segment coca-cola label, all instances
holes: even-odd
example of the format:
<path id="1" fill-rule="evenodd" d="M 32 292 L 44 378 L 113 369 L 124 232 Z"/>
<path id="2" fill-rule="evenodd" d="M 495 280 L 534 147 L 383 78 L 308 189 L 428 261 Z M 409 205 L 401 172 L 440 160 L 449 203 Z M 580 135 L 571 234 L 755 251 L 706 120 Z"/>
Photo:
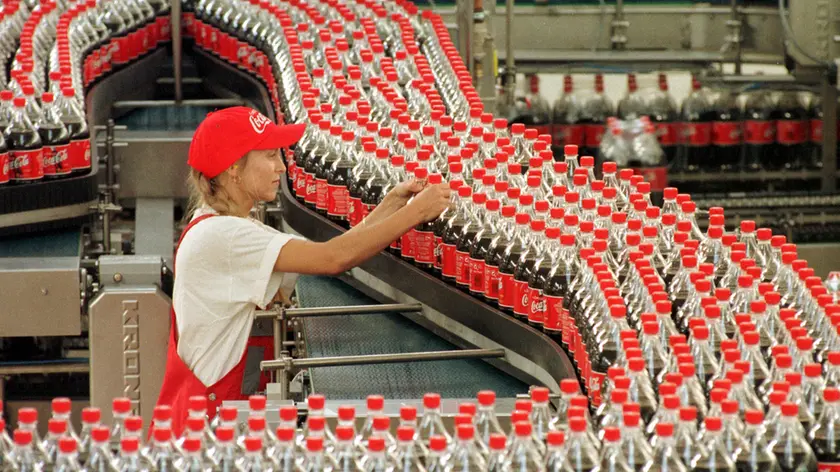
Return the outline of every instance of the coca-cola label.
<path id="1" fill-rule="evenodd" d="M 546 330 L 558 332 L 562 332 L 563 297 L 547 295 L 543 295 L 546 307 L 544 321 L 543 319 L 544 329 Z"/>
<path id="2" fill-rule="evenodd" d="M 818 144 L 822 144 L 823 134 L 823 119 L 811 119 L 809 128 L 810 132 L 810 139 L 812 143 Z"/>
<path id="3" fill-rule="evenodd" d="M 296 177 L 295 185 L 294 186 L 296 195 L 304 199 L 306 195 L 306 175 L 305 171 L 302 166 L 298 171 Z"/>
<path id="4" fill-rule="evenodd" d="M 581 146 L 585 144 L 586 129 L 585 125 L 569 125 L 555 124 L 554 127 L 553 140 L 553 144 L 558 147 L 570 144 Z"/>
<path id="5" fill-rule="evenodd" d="M 11 175 L 11 179 L 15 181 L 28 181 L 40 179 L 44 177 L 43 159 L 43 150 L 41 148 L 34 150 L 17 150 L 9 152 L 9 171 Z"/>
<path id="6" fill-rule="evenodd" d="M 435 237 L 433 231 L 414 231 L 414 255 L 415 261 L 419 264 L 436 264 L 435 247 Z"/>
<path id="7" fill-rule="evenodd" d="M 443 253 L 442 248 L 442 237 L 434 235 L 434 267 L 440 271 L 442 267 L 442 257 Z"/>
<path id="8" fill-rule="evenodd" d="M 655 132 L 658 140 L 661 146 L 674 146 L 679 144 L 679 126 L 677 123 L 669 122 L 659 122 L 655 124 Z"/>
<path id="9" fill-rule="evenodd" d="M 453 244 L 447 244 L 441 243 L 441 269 L 443 277 L 452 278 L 456 278 L 457 274 L 456 253 L 456 246 Z"/>
<path id="10" fill-rule="evenodd" d="M 551 134 L 551 127 L 550 123 L 545 125 L 534 125 L 530 126 L 531 128 L 536 129 L 539 135 L 545 134 L 550 136 Z"/>
<path id="11" fill-rule="evenodd" d="M 90 139 L 85 138 L 85 139 L 72 140 L 69 145 L 67 151 L 67 161 L 72 170 L 86 170 L 91 168 L 91 148 Z"/>
<path id="12" fill-rule="evenodd" d="M 136 33 L 127 33 L 122 44 L 120 45 L 120 49 L 123 60 L 123 62 L 130 62 L 133 58 L 133 52 L 135 48 L 136 38 Z"/>
<path id="13" fill-rule="evenodd" d="M 376 205 L 370 204 L 364 204 L 363 213 L 363 219 L 368 215 L 373 212 L 376 208 Z"/>
<path id="14" fill-rule="evenodd" d="M 470 270 L 470 291 L 478 293 L 484 293 L 485 285 L 485 260 L 481 259 L 469 258 Z"/>
<path id="15" fill-rule="evenodd" d="M 308 173 L 306 175 L 305 202 L 313 205 L 316 203 L 317 193 L 316 181 L 314 174 Z"/>
<path id="16" fill-rule="evenodd" d="M 91 81 L 92 73 L 92 61 L 94 52 L 91 52 L 87 57 L 86 55 L 83 65 L 83 84 L 86 88 Z"/>
<path id="17" fill-rule="evenodd" d="M 207 26 L 210 30 L 208 35 L 207 44 L 209 49 L 219 55 L 223 59 L 228 59 L 229 39 L 228 35 L 225 34 L 212 26 Z"/>
<path id="18" fill-rule="evenodd" d="M 71 174 L 72 169 L 68 162 L 68 151 L 69 145 L 62 145 L 58 146 L 45 146 L 43 149 L 43 158 L 44 176 L 59 176 Z"/>
<path id="19" fill-rule="evenodd" d="M 0 154 L 0 184 L 4 184 L 9 182 L 11 180 L 10 157 L 8 152 Z"/>
<path id="20" fill-rule="evenodd" d="M 528 287 L 529 307 L 527 315 L 529 322 L 533 323 L 542 324 L 545 318 L 547 309 L 546 302 L 541 289 L 530 287 Z"/>
<path id="21" fill-rule="evenodd" d="M 214 28 L 206 24 L 202 24 L 201 31 L 202 42 L 206 49 L 217 53 L 217 54 L 221 52 L 220 49 L 221 34 Z"/>
<path id="22" fill-rule="evenodd" d="M 326 211 L 328 203 L 328 185 L 326 179 L 316 178 L 315 182 L 316 184 L 316 199 L 315 203 L 317 208 Z"/>
<path id="23" fill-rule="evenodd" d="M 111 64 L 112 60 L 113 45 L 110 41 L 108 44 L 103 45 L 100 49 L 100 59 L 99 66 L 100 64 L 99 75 L 104 74 L 108 72 L 113 68 Z"/>
<path id="24" fill-rule="evenodd" d="M 773 121 L 757 120 L 747 120 L 744 124 L 744 140 L 747 144 L 758 145 L 764 145 L 773 144 L 775 140 L 775 129 Z"/>
<path id="25" fill-rule="evenodd" d="M 328 197 L 327 206 L 327 214 L 331 216 L 346 217 L 348 212 L 348 205 L 349 193 L 347 187 L 340 185 L 328 185 L 327 186 Z"/>
<path id="26" fill-rule="evenodd" d="M 147 36 L 148 40 L 148 45 L 151 49 L 156 46 L 158 42 L 162 41 L 161 34 L 161 27 L 160 16 L 153 22 L 148 25 L 148 32 Z"/>
<path id="27" fill-rule="evenodd" d="M 484 290 L 483 290 L 485 297 L 491 300 L 498 300 L 500 295 L 501 285 L 501 278 L 498 266 L 489 265 L 485 263 L 484 270 Z"/>
<path id="28" fill-rule="evenodd" d="M 573 352 L 573 357 L 575 360 L 576 364 L 581 371 L 581 375 L 585 382 L 583 383 L 587 384 L 588 376 L 589 374 L 585 356 L 584 354 L 585 350 L 582 343 L 577 342 L 579 333 L 575 332 L 574 340 L 575 340 Z"/>
<path id="29" fill-rule="evenodd" d="M 411 259 L 415 259 L 416 255 L 416 231 L 413 229 L 411 229 L 401 237 L 401 253 L 402 257 Z"/>
<path id="30" fill-rule="evenodd" d="M 143 46 L 144 42 L 148 44 L 147 39 L 143 40 L 146 35 L 146 28 L 142 28 L 129 35 L 131 47 L 130 52 L 130 60 L 137 58 L 144 50 Z"/>
<path id="31" fill-rule="evenodd" d="M 469 286 L 470 276 L 470 271 L 469 256 L 468 252 L 460 251 L 456 251 L 456 284 Z"/>
<path id="32" fill-rule="evenodd" d="M 569 312 L 564 307 L 560 314 L 561 318 L 561 340 L 563 344 L 567 349 L 571 349 L 572 344 L 572 336 L 573 338 L 572 327 L 573 324 L 570 320 Z"/>
<path id="33" fill-rule="evenodd" d="M 840 472 L 840 463 L 828 462 L 818 462 L 818 472 Z"/>
<path id="34" fill-rule="evenodd" d="M 128 37 L 119 37 L 111 40 L 110 44 L 109 53 L 110 63 L 119 65 L 127 62 L 126 54 L 128 53 Z"/>
<path id="35" fill-rule="evenodd" d="M 143 44 L 149 44 L 146 36 L 146 28 L 142 28 L 129 35 L 130 47 L 130 53 L 129 57 L 131 61 L 132 60 L 138 57 L 144 50 Z"/>
<path id="36" fill-rule="evenodd" d="M 182 14 L 182 22 L 184 35 L 188 37 L 193 37 L 195 34 L 195 26 L 196 20 L 194 12 L 188 12 Z"/>
<path id="37" fill-rule="evenodd" d="M 363 218 L 364 212 L 364 206 L 360 198 L 354 197 L 349 197 L 348 220 L 350 227 L 354 227 L 360 224 Z"/>
<path id="38" fill-rule="evenodd" d="M 244 67 L 248 68 L 248 58 L 250 54 L 250 49 L 248 44 L 240 40 L 237 44 L 237 50 L 236 54 L 237 62 Z"/>
<path id="39" fill-rule="evenodd" d="M 515 282 L 512 274 L 500 273 L 500 283 L 499 300 L 498 302 L 500 307 L 508 309 L 513 309 L 516 302 L 516 293 Z"/>
<path id="40" fill-rule="evenodd" d="M 207 27 L 205 23 L 196 18 L 194 22 L 193 30 L 193 34 L 195 41 L 198 46 L 207 49 Z"/>
<path id="41" fill-rule="evenodd" d="M 157 22 L 155 22 L 150 24 L 141 30 L 140 36 L 141 52 L 144 53 L 148 51 L 157 44 L 158 31 Z"/>
<path id="42" fill-rule="evenodd" d="M 682 142 L 684 145 L 696 147 L 710 146 L 712 133 L 712 124 L 707 122 L 683 122 L 680 127 L 682 132 Z"/>
<path id="43" fill-rule="evenodd" d="M 654 167 L 634 168 L 634 174 L 643 176 L 645 181 L 650 183 L 651 191 L 658 192 L 663 191 L 668 185 L 668 178 L 667 167 L 664 166 L 660 167 Z"/>
<path id="44" fill-rule="evenodd" d="M 522 281 L 514 280 L 515 290 L 516 295 L 514 307 L 514 314 L 523 318 L 527 318 L 530 307 L 530 300 L 527 281 Z"/>
<path id="45" fill-rule="evenodd" d="M 805 143 L 808 139 L 808 135 L 807 122 L 803 120 L 778 120 L 776 128 L 776 139 L 779 144 L 786 145 L 795 145 Z"/>
<path id="46" fill-rule="evenodd" d="M 587 386 L 588 394 L 591 404 L 595 407 L 600 406 L 602 400 L 601 395 L 601 388 L 606 377 L 606 373 L 591 370 Z"/>
<path id="47" fill-rule="evenodd" d="M 733 146 L 740 145 L 742 141 L 742 127 L 740 122 L 726 121 L 716 121 L 712 123 L 712 144 L 716 146 Z"/>
<path id="48" fill-rule="evenodd" d="M 390 243 L 389 248 L 395 251 L 399 251 L 401 250 L 401 246 L 400 241 L 401 243 L 401 238 L 398 238 Z"/>
<path id="49" fill-rule="evenodd" d="M 584 143 L 586 147 L 598 147 L 600 143 L 606 127 L 602 124 L 586 124 L 585 127 L 585 136 Z"/>
<path id="50" fill-rule="evenodd" d="M 236 58 L 236 47 L 231 43 L 235 43 L 235 40 L 230 35 L 214 29 L 215 37 L 216 40 L 215 47 L 221 57 L 233 63 Z M 213 39 L 213 35 L 211 35 L 211 42 Z"/>
<path id="51" fill-rule="evenodd" d="M 158 36 L 157 37 L 157 41 L 169 41 L 171 38 L 171 21 L 169 15 L 164 15 L 156 18 Z M 194 14 L 190 13 L 186 15 L 192 15 L 194 20 Z"/>
<path id="52" fill-rule="evenodd" d="M 227 35 L 225 48 L 227 52 L 227 56 L 230 62 L 235 65 L 240 64 L 239 57 L 240 41 L 232 35 Z"/>

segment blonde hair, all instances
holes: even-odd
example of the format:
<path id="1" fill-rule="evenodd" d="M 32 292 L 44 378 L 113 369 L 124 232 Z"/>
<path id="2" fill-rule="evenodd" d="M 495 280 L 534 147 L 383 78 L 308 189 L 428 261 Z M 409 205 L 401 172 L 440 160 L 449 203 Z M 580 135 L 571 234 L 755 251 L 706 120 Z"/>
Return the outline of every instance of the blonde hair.
<path id="1" fill-rule="evenodd" d="M 222 173 L 213 178 L 208 178 L 198 170 L 190 168 L 188 179 L 189 191 L 189 199 L 188 210 L 184 215 L 188 222 L 197 209 L 207 206 L 216 211 L 220 215 L 232 215 L 235 204 L 233 199 L 230 194 L 224 187 L 221 182 Z M 243 169 L 247 163 L 247 154 L 234 164 Z"/>

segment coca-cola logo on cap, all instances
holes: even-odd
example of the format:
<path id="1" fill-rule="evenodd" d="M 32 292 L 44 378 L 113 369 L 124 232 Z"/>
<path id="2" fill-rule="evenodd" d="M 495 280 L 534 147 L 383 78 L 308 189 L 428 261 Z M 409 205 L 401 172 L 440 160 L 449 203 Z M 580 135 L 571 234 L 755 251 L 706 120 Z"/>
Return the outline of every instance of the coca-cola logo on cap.
<path id="1" fill-rule="evenodd" d="M 252 109 L 249 116 L 249 120 L 253 128 L 256 133 L 261 134 L 265 131 L 271 121 L 268 118 L 257 111 Z"/>

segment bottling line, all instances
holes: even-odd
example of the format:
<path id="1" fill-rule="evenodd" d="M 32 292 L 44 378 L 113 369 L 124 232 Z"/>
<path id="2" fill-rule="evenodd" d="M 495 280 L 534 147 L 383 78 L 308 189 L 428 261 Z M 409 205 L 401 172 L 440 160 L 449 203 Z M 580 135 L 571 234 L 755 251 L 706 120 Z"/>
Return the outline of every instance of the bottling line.
<path id="1" fill-rule="evenodd" d="M 157 399 L 166 359 L 172 284 L 172 256 L 186 206 L 187 150 L 196 124 L 207 110 L 241 104 L 253 107 L 275 122 L 284 115 L 276 84 L 212 54 L 185 32 L 195 15 L 190 2 L 173 2 L 165 14 L 171 16 L 171 39 L 91 84 L 84 94 L 84 107 L 91 134 L 91 173 L 54 181 L 0 186 L 0 358 L 0 398 L 11 421 L 15 405 L 69 391 L 103 410 L 103 422 L 109 422 L 112 398 L 130 397 L 133 411 L 148 422 Z M 796 79 L 822 84 L 825 122 L 836 120 L 837 68 L 821 67 L 798 50 L 805 48 L 834 64 L 836 25 L 827 20 L 840 9 L 835 1 L 819 0 L 813 9 L 802 0 L 789 0 L 790 17 L 801 43 L 788 50 L 775 43 L 786 23 L 773 7 L 709 6 L 629 6 L 620 1 L 608 8 L 537 5 L 519 7 L 509 0 L 503 13 L 493 5 L 479 11 L 470 1 L 443 8 L 441 17 L 465 58 L 488 110 L 494 105 L 496 94 L 493 37 L 506 37 L 505 72 L 576 68 L 615 62 L 649 68 L 673 65 L 695 69 L 733 61 L 738 72 L 721 80 L 739 81 L 741 63 L 793 61 Z M 274 377 L 266 392 L 270 402 L 300 401 L 316 389 L 307 378 L 313 368 L 456 359 L 481 359 L 526 385 L 544 385 L 557 394 L 562 379 L 579 378 L 573 361 L 559 343 L 544 333 L 385 251 L 339 279 L 382 305 L 329 307 L 275 307 L 258 316 L 255 329 L 275 336 L 275 359 L 261 366 Z M 321 317 L 368 313 L 401 315 L 457 348 L 446 350 L 309 357 L 307 322 Z M 771 203 L 729 196 L 696 201 L 701 208 L 726 206 L 728 225 L 785 210 L 798 225 L 836 222 L 836 159 L 827 156 L 836 146 L 836 132 L 824 134 L 826 159 L 819 180 L 825 195 L 785 197 Z M 254 217 L 272 226 L 319 242 L 338 235 L 345 229 L 301 204 L 285 179 L 275 201 L 264 203 Z M 572 33 L 563 49 L 537 33 L 574 26 L 582 31 L 601 31 L 605 16 L 611 16 L 610 34 L 595 39 L 598 51 L 591 51 L 587 35 Z M 837 245 L 799 246 L 799 253 L 824 275 L 838 264 Z M 669 28 L 641 27 L 667 19 Z M 809 31 L 803 26 L 815 22 L 823 26 Z M 737 179 L 776 178 L 739 175 Z M 525 28 L 536 21 L 540 28 Z"/>

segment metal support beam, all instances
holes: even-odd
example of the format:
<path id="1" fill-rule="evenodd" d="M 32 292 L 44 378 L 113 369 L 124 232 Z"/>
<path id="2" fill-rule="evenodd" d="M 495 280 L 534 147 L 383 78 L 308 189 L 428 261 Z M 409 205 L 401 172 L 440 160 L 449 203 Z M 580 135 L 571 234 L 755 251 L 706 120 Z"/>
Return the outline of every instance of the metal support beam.
<path id="1" fill-rule="evenodd" d="M 832 81 L 830 75 L 831 73 L 827 71 L 824 75 L 822 86 L 822 96 L 823 122 L 827 125 L 823 127 L 823 141 L 822 160 L 823 164 L 822 175 L 822 184 L 821 188 L 823 192 L 834 192 L 836 189 L 837 173 L 837 127 L 835 124 L 837 121 L 837 101 L 838 95 L 837 84 Z"/>
<path id="2" fill-rule="evenodd" d="M 380 305 L 339 306 L 325 307 L 297 308 L 280 309 L 282 311 L 270 310 L 256 313 L 256 318 L 279 318 L 283 317 L 288 318 L 320 317 L 325 316 L 350 315 L 377 314 L 409 312 L 418 312 L 422 310 L 422 304 L 384 304 Z"/>
<path id="3" fill-rule="evenodd" d="M 276 359 L 284 358 L 284 347 L 287 347 L 286 340 L 288 333 L 287 323 L 290 318 L 321 317 L 328 316 L 402 313 L 421 312 L 422 304 L 391 304 L 348 306 L 316 307 L 306 308 L 287 308 L 275 304 L 271 309 L 257 312 L 255 318 L 260 319 L 271 318 L 273 322 L 273 352 Z M 283 372 L 279 374 L 280 382 L 284 384 L 286 376 Z M 278 373 L 272 372 L 272 378 L 274 382 L 278 382 Z"/>
<path id="4" fill-rule="evenodd" d="M 287 358 L 261 362 L 260 366 L 262 370 L 272 370 L 294 368 L 307 368 L 337 366 L 363 365 L 448 360 L 491 358 L 500 358 L 505 356 L 505 349 L 469 349 L 467 350 L 438 351 L 407 353 L 383 354 L 297 359 Z"/>
<path id="5" fill-rule="evenodd" d="M 281 401 L 289 398 L 291 380 L 295 370 L 320 367 L 381 364 L 449 360 L 495 358 L 504 358 L 506 354 L 505 349 L 497 348 L 495 349 L 467 349 L 463 350 L 384 354 L 295 359 L 289 356 L 288 351 L 282 351 L 280 356 L 274 360 L 260 362 L 260 369 L 264 371 L 271 371 L 273 383 L 279 384 L 279 393 Z"/>
<path id="6" fill-rule="evenodd" d="M 95 126 L 95 131 L 105 130 L 105 140 L 104 145 L 106 152 L 104 156 L 106 169 L 105 176 L 105 184 L 101 188 L 101 197 L 99 202 L 91 208 L 102 214 L 102 225 L 103 251 L 106 255 L 111 253 L 111 242 L 110 238 L 111 228 L 111 219 L 112 213 L 120 211 L 122 208 L 116 204 L 118 186 L 116 182 L 116 170 L 117 172 L 115 149 L 117 147 L 123 147 L 127 144 L 115 141 L 115 130 L 126 130 L 125 126 L 116 126 L 113 118 L 108 118 L 106 126 Z M 97 141 L 97 145 L 101 144 Z"/>
<path id="7" fill-rule="evenodd" d="M 174 87 L 175 102 L 180 104 L 183 98 L 183 93 L 182 80 L 183 76 L 182 69 L 182 50 L 183 48 L 181 30 L 181 4 L 180 0 L 172 0 L 170 4 L 172 45 L 173 59 Z"/>
<path id="8" fill-rule="evenodd" d="M 724 50 L 730 48 L 734 45 L 734 66 L 736 75 L 740 75 L 742 72 L 742 28 L 743 24 L 738 6 L 738 0 L 731 0 L 731 18 L 726 23 L 730 33 L 724 46 Z"/>
<path id="9" fill-rule="evenodd" d="M 613 50 L 625 50 L 628 39 L 627 41 L 627 30 L 629 27 L 629 21 L 627 21 L 624 12 L 624 0 L 616 0 L 614 16 L 611 26 L 611 46 Z"/>
<path id="10" fill-rule="evenodd" d="M 504 106 L 507 108 L 513 107 L 514 103 L 516 74 L 515 66 L 513 40 L 513 34 L 514 0 L 506 0 L 505 15 L 505 100 Z"/>

